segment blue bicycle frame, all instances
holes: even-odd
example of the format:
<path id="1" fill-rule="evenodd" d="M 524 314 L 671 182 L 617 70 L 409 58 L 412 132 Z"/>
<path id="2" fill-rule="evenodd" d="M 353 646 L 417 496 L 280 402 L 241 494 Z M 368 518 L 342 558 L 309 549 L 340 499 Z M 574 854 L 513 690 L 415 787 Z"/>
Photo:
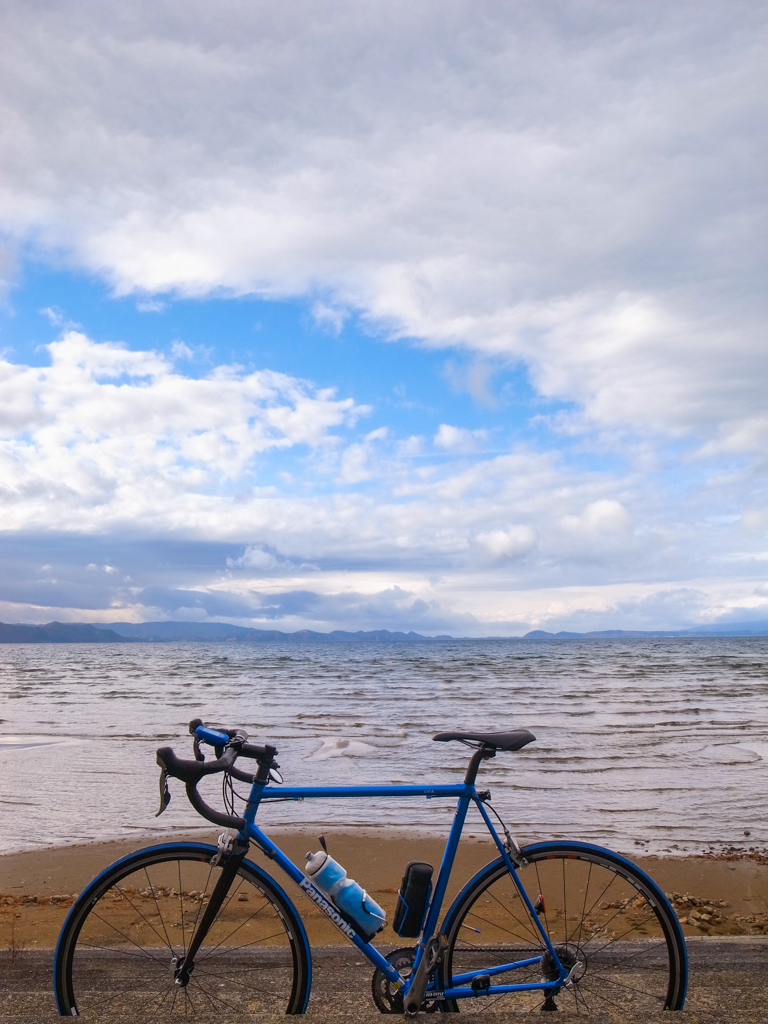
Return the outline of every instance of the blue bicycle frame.
<path id="1" fill-rule="evenodd" d="M 239 836 L 244 840 L 251 840 L 293 880 L 311 901 L 315 903 L 353 944 L 398 988 L 406 994 L 424 956 L 428 941 L 437 933 L 438 920 L 470 802 L 477 807 L 507 867 L 520 896 L 541 936 L 542 945 L 547 949 L 559 974 L 555 980 L 533 983 L 485 986 L 475 991 L 470 985 L 475 977 L 496 975 L 531 966 L 539 961 L 539 956 L 461 974 L 454 978 L 452 987 L 437 992 L 434 980 L 430 981 L 425 997 L 454 1000 L 521 991 L 539 990 L 553 994 L 561 989 L 568 976 L 518 876 L 509 850 L 497 834 L 474 784 L 424 786 L 408 785 L 329 787 L 282 787 L 274 789 L 263 783 L 253 782 L 243 817 L 246 824 Z M 378 798 L 382 797 L 458 798 L 457 807 L 428 909 L 410 978 L 404 978 L 371 943 L 361 938 L 318 888 L 269 838 L 254 822 L 262 801 L 340 798 Z"/>

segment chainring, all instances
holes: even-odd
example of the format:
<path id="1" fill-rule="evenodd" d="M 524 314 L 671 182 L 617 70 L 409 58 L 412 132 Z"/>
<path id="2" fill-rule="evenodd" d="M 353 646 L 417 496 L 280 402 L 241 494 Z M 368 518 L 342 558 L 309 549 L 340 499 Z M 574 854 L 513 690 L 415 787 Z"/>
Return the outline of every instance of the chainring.
<path id="1" fill-rule="evenodd" d="M 374 973 L 372 981 L 372 993 L 374 1002 L 381 1013 L 402 1015 L 404 1011 L 402 991 L 396 990 L 391 982 L 378 968 Z M 387 954 L 385 958 L 399 973 L 403 978 L 407 978 L 411 975 L 417 947 L 401 947 Z M 440 1007 L 440 1002 L 432 1000 L 421 1006 L 425 1012 L 437 1012 Z"/>

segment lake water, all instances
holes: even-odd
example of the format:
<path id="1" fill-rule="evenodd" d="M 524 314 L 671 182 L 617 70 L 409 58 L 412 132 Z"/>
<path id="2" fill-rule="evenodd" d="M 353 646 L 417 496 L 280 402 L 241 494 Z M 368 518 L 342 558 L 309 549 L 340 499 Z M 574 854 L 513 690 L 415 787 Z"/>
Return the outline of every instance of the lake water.
<path id="1" fill-rule="evenodd" d="M 601 842 L 623 851 L 695 851 L 728 843 L 768 845 L 768 637 L 625 640 L 463 641 L 435 644 L 326 643 L 58 645 L 0 645 L 0 851 L 140 834 L 156 835 L 201 822 L 186 802 L 181 784 L 171 781 L 173 803 L 158 820 L 156 746 L 171 745 L 183 756 L 192 756 L 187 724 L 191 718 L 245 727 L 254 741 L 274 743 L 287 784 L 459 782 L 469 753 L 462 745 L 432 743 L 433 732 L 451 729 L 530 729 L 538 740 L 520 752 L 501 754 L 484 766 L 479 782 L 520 840 L 565 836 Z M 310 801 L 272 804 L 263 813 L 267 822 L 363 825 L 392 825 L 445 832 L 453 811 L 445 801 L 394 800 Z"/>

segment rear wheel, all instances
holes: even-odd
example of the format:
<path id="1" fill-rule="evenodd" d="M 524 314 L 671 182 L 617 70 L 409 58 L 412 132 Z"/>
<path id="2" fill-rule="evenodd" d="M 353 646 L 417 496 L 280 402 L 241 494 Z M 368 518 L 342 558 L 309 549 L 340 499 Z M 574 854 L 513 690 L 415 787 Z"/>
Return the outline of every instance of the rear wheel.
<path id="1" fill-rule="evenodd" d="M 682 1009 L 687 983 L 687 960 L 684 940 L 677 918 L 664 895 L 645 873 L 617 854 L 585 844 L 552 842 L 529 846 L 522 851 L 528 865 L 518 870 L 518 877 L 538 914 L 531 915 L 501 858 L 478 873 L 450 911 L 444 929 L 448 942 L 438 988 L 452 988 L 456 976 L 483 971 L 515 961 L 536 958 L 531 966 L 490 975 L 490 985 L 509 985 L 557 979 L 558 971 L 537 927 L 540 922 L 574 983 L 548 998 L 542 990 L 476 996 L 452 1001 L 448 1009 L 466 1012 L 512 1012 L 557 1008 L 578 1013 L 599 1013 L 619 1019 L 626 1013 Z M 455 984 L 468 987 L 466 979 Z"/>
<path id="2" fill-rule="evenodd" d="M 175 1015 L 189 1018 L 264 1013 L 303 1013 L 308 999 L 310 968 L 306 935 L 293 907 L 279 886 L 256 866 L 244 860 L 197 956 L 186 986 L 174 983 L 175 962 L 184 955 L 221 871 L 209 863 L 217 848 L 201 844 L 171 844 L 142 850 L 116 863 L 93 881 L 72 908 L 60 936 L 54 964 L 55 992 L 59 1014 L 124 1015 L 137 1023 Z"/>

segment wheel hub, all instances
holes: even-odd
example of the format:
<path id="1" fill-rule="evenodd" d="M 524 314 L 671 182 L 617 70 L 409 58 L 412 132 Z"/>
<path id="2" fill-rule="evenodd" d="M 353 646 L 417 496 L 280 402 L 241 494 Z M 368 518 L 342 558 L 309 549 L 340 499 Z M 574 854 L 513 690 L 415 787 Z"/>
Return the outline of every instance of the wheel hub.
<path id="1" fill-rule="evenodd" d="M 188 970 L 185 965 L 185 961 L 183 957 L 174 957 L 171 961 L 171 971 L 174 983 L 177 987 L 186 987 L 190 981 L 191 969 Z"/>

